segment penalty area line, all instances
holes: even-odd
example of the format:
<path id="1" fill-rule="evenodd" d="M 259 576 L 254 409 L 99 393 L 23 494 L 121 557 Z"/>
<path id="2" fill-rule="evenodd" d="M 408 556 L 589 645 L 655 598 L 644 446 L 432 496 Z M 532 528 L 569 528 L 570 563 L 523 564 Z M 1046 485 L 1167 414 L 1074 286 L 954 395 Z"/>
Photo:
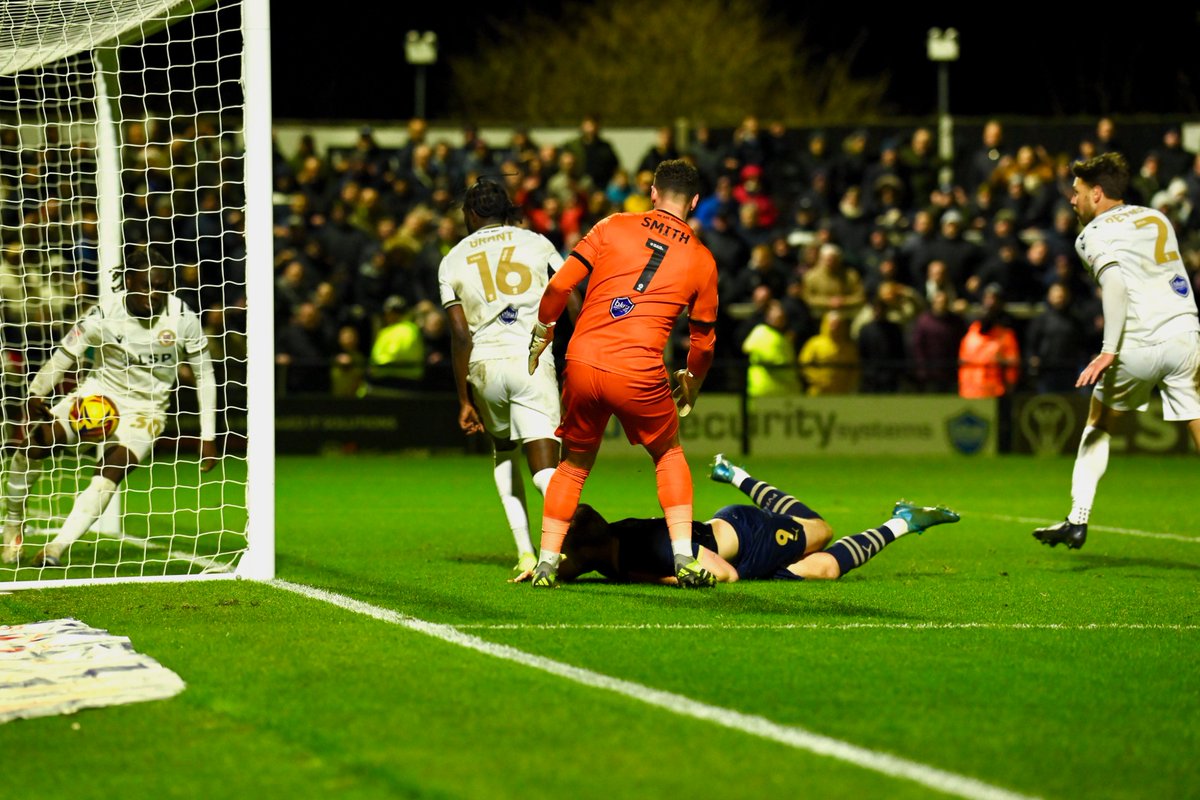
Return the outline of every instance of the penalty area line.
<path id="1" fill-rule="evenodd" d="M 387 623 L 396 625 L 487 655 L 542 671 L 593 688 L 602 689 L 683 716 L 710 722 L 720 726 L 837 760 L 893 777 L 908 780 L 944 793 L 972 800 L 1032 800 L 1030 797 L 965 776 L 882 752 L 872 750 L 799 728 L 782 725 L 765 718 L 707 704 L 676 694 L 577 667 L 464 633 L 454 626 L 429 622 L 311 586 L 276 579 L 265 582 L 276 588 L 316 600 Z"/>

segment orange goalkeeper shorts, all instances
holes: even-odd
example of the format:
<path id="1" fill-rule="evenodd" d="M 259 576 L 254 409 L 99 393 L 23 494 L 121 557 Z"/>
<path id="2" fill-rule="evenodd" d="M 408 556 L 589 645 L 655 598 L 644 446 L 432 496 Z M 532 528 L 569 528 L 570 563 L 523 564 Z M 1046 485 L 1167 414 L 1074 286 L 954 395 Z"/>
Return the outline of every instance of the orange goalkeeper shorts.
<path id="1" fill-rule="evenodd" d="M 631 444 L 647 445 L 678 430 L 678 418 L 665 368 L 661 373 L 643 380 L 608 372 L 578 361 L 569 361 L 565 374 L 563 390 L 563 417 L 557 432 L 566 445 L 595 449 L 599 447 L 610 417 L 616 415 Z"/>

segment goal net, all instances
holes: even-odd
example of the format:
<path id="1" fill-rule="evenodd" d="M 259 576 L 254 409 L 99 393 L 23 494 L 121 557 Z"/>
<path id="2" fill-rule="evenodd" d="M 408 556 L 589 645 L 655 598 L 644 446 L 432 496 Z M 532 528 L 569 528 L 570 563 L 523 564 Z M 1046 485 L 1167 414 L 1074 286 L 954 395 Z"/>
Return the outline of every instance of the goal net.
<path id="1" fill-rule="evenodd" d="M 270 170 L 267 0 L 10 0 L 0 5 L 0 370 L 3 440 L 0 506 L 7 546 L 0 561 L 0 588 L 111 581 L 273 576 L 271 370 L 253 369 L 264 360 L 256 341 L 271 341 L 270 287 L 247 275 L 247 257 L 270 249 L 268 217 Z M 94 365 L 121 349 L 130 373 L 154 363 L 178 364 L 164 419 L 127 413 L 107 439 L 67 443 L 48 454 L 28 437 L 25 416 L 32 380 L 81 318 L 96 306 L 123 308 L 123 267 L 130 253 L 150 248 L 175 264 L 175 293 L 197 316 L 207 339 L 216 387 L 215 469 L 201 470 L 201 376 L 188 367 L 180 332 L 141 322 L 153 334 L 142 355 L 131 344 L 110 350 L 110 340 L 85 352 L 48 393 L 36 392 L 51 409 L 87 381 Z M 154 444 L 114 492 L 95 488 L 98 465 L 115 444 L 124 445 L 134 423 Z"/>

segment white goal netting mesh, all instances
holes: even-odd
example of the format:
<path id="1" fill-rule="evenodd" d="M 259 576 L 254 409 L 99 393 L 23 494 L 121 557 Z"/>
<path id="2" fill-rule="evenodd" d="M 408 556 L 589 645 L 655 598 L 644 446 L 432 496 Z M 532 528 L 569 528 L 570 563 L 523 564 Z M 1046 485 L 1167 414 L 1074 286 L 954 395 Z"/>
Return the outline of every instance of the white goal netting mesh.
<path id="1" fill-rule="evenodd" d="M 247 547 L 246 409 L 247 403 L 245 184 L 242 6 L 235 0 L 104 0 L 11 0 L 0 6 L 0 380 L 3 389 L 5 558 L 0 563 L 0 583 L 231 574 Z M 87 492 L 101 452 L 114 442 L 67 444 L 48 457 L 34 459 L 23 422 L 30 381 L 78 319 L 98 303 L 120 302 L 123 265 L 129 252 L 150 246 L 175 263 L 176 294 L 197 315 L 208 340 L 216 384 L 216 469 L 202 473 L 198 456 L 201 430 L 196 375 L 184 365 L 171 395 L 164 426 L 138 468 L 132 470 L 94 523 L 71 544 L 67 519 L 79 503 L 93 502 Z M 46 400 L 52 407 L 87 377 L 94 351 L 60 381 Z M 42 566 L 40 555 L 60 552 L 60 566 Z M 21 474 L 31 486 L 22 506 Z M 18 529 L 24 541 L 18 549 L 12 542 Z"/>

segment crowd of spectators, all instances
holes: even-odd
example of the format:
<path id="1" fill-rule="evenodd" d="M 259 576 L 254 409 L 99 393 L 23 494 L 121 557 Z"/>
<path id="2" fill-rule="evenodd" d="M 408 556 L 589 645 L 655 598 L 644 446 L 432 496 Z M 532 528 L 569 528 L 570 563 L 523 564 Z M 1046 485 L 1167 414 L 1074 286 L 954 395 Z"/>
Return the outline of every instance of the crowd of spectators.
<path id="1" fill-rule="evenodd" d="M 245 289 L 246 247 L 245 236 L 244 147 L 218 114 L 200 114 L 130 119 L 121 124 L 120 171 L 120 230 L 114 239 L 127 249 L 152 246 L 168 252 L 179 266 L 176 292 L 199 314 L 213 347 L 223 407 L 246 408 Z M 24 384 L 73 322 L 102 294 L 107 277 L 101 272 L 101 206 L 98 196 L 103 181 L 94 144 L 74 137 L 79 132 L 66 125 L 44 124 L 35 132 L 10 125 L 0 126 L 0 322 L 5 409 L 10 417 L 23 396 Z"/>
<path id="2" fill-rule="evenodd" d="M 665 158 L 689 157 L 699 168 L 705 185 L 691 224 L 718 261 L 722 313 L 718 333 L 718 363 L 709 386 L 752 393 L 961 392 L 967 396 L 994 396 L 1020 387 L 1040 391 L 1067 390 L 1100 341 L 1100 303 L 1073 249 L 1078 226 L 1069 202 L 1072 160 L 1119 148 L 1113 123 L 1105 119 L 1071 151 L 1053 152 L 1036 141 L 1010 141 L 1000 121 L 987 122 L 976 145 L 950 165 L 939 160 L 932 131 L 924 127 L 883 138 L 858 129 L 839 136 L 761 124 L 751 116 L 727 136 L 701 126 L 683 144 L 664 126 L 637 165 L 623 165 L 594 118 L 583 119 L 577 136 L 559 147 L 536 143 L 527 130 L 515 129 L 506 145 L 494 147 L 468 126 L 458 147 L 431 135 L 423 119 L 410 120 L 406 145 L 386 150 L 363 128 L 354 147 L 320 152 L 311 136 L 303 137 L 295 153 L 274 152 L 277 349 L 285 391 L 360 395 L 392 388 L 451 388 L 447 331 L 437 292 L 437 264 L 465 232 L 458 205 L 466 186 L 482 175 L 504 180 L 526 224 L 550 238 L 564 254 L 598 221 L 613 212 L 648 210 L 652 169 Z M 1175 223 L 1193 286 L 1200 266 L 1200 161 L 1182 148 L 1179 129 L 1171 128 L 1146 152 L 1125 152 L 1135 174 L 1127 200 L 1157 207 Z"/>

